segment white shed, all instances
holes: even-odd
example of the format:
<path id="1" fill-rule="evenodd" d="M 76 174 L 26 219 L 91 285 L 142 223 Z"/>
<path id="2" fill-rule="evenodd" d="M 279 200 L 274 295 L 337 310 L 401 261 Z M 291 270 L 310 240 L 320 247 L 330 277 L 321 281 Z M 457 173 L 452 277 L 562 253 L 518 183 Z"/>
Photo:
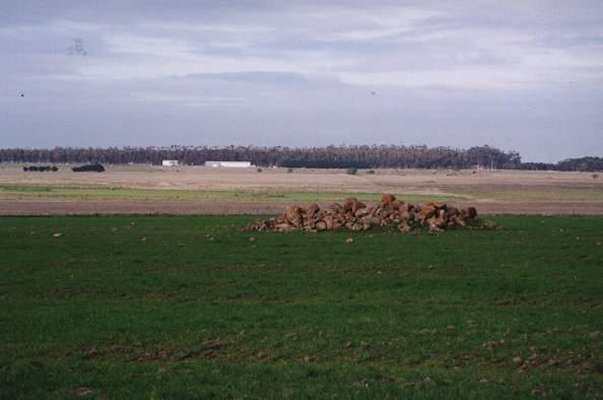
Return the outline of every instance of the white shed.
<path id="1" fill-rule="evenodd" d="M 247 168 L 252 167 L 252 165 L 250 161 L 206 161 L 205 164 L 206 167 L 213 167 L 215 168 L 219 167 L 236 168 Z"/>
<path id="2" fill-rule="evenodd" d="M 179 164 L 178 160 L 163 160 L 162 162 L 162 166 L 169 167 L 174 167 L 179 165 Z"/>

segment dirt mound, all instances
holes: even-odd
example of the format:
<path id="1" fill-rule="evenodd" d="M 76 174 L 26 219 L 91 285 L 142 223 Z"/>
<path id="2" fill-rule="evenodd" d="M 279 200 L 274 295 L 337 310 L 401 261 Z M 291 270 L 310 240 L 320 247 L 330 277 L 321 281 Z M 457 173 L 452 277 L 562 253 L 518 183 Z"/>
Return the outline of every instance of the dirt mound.
<path id="1" fill-rule="evenodd" d="M 330 230 L 366 231 L 376 226 L 381 227 L 396 225 L 401 232 L 409 232 L 421 226 L 428 226 L 431 232 L 437 232 L 465 225 L 477 217 L 477 211 L 474 206 L 460 209 L 442 202 L 429 202 L 417 205 L 398 200 L 395 196 L 385 193 L 380 204 L 370 207 L 354 198 L 346 198 L 342 204 L 335 203 L 323 209 L 316 204 L 311 204 L 306 208 L 294 205 L 287 207 L 281 215 L 264 221 L 257 221 L 243 228 L 246 231 L 289 231 L 302 230 L 312 232 Z"/>

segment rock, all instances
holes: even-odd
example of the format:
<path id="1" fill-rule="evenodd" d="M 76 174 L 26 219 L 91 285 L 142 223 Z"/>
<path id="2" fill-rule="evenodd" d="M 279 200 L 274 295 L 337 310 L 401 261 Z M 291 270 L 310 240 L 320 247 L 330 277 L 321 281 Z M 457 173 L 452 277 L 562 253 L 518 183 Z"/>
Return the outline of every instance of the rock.
<path id="1" fill-rule="evenodd" d="M 353 208 L 353 205 L 358 201 L 356 198 L 352 197 L 348 198 L 346 198 L 343 203 L 343 211 L 347 212 L 351 212 Z"/>
<path id="2" fill-rule="evenodd" d="M 355 198 L 351 197 L 344 200 L 343 209 L 346 212 L 350 212 L 354 214 L 359 210 L 363 208 L 366 208 L 366 205 Z"/>
<path id="3" fill-rule="evenodd" d="M 427 202 L 429 203 L 424 203 L 419 207 L 418 212 L 419 220 L 424 221 L 434 216 L 437 210 L 433 202 Z"/>
<path id="4" fill-rule="evenodd" d="M 303 210 L 301 207 L 293 205 L 293 206 L 288 206 L 283 215 L 288 223 L 293 224 L 291 225 L 297 226 L 301 224 L 302 220 L 302 216 Z"/>
<path id="5" fill-rule="evenodd" d="M 408 233 L 412 232 L 413 228 L 408 224 L 405 222 L 403 222 L 398 225 L 398 227 L 399 231 L 403 233 Z"/>
<path id="6" fill-rule="evenodd" d="M 493 221 L 485 221 L 483 225 L 483 229 L 490 230 L 495 230 L 498 228 L 497 224 Z"/>
<path id="7" fill-rule="evenodd" d="M 306 210 L 306 217 L 307 219 L 311 219 L 320 212 L 320 208 L 317 204 L 313 203 L 309 205 Z"/>
<path id="8" fill-rule="evenodd" d="M 432 378 L 428 376 L 429 377 L 424 378 L 422 382 L 425 385 L 429 386 L 436 385 L 436 383 Z"/>
<path id="9" fill-rule="evenodd" d="M 457 227 L 466 225 L 466 221 L 475 217 L 477 213 L 474 207 L 459 209 L 442 202 L 427 202 L 418 206 L 397 200 L 394 195 L 386 193 L 382 195 L 382 202 L 372 207 L 367 206 L 353 197 L 347 198 L 342 205 L 335 203 L 325 209 L 314 203 L 310 204 L 306 209 L 296 205 L 288 206 L 281 215 L 264 221 L 257 221 L 244 227 L 243 231 L 272 231 L 283 232 L 301 230 L 311 232 L 344 229 L 352 231 L 365 231 L 375 227 L 397 226 L 400 232 L 407 233 L 422 225 L 428 226 L 431 232 L 439 232 Z M 483 229 L 498 229 L 495 223 L 485 222 L 479 227 Z"/>
<path id="10" fill-rule="evenodd" d="M 329 230 L 334 230 L 335 228 L 335 222 L 333 217 L 329 215 L 324 218 L 324 221 L 326 225 L 326 229 Z"/>
<path id="11" fill-rule="evenodd" d="M 364 207 L 357 210 L 354 214 L 355 217 L 357 218 L 361 218 L 369 214 L 369 210 L 365 208 L 367 207 L 364 204 Z M 361 202 L 360 204 L 362 204 Z"/>
<path id="12" fill-rule="evenodd" d="M 94 393 L 94 392 L 91 388 L 83 386 L 80 386 L 73 389 L 73 394 L 78 397 L 83 397 L 88 396 Z"/>
<path id="13" fill-rule="evenodd" d="M 382 195 L 382 199 L 381 202 L 386 205 L 389 205 L 396 201 L 396 197 L 393 194 L 385 193 Z"/>
<path id="14" fill-rule="evenodd" d="M 315 223 L 315 229 L 318 231 L 323 231 L 327 229 L 327 224 L 324 220 L 320 220 Z"/>
<path id="15" fill-rule="evenodd" d="M 475 219 L 477 216 L 477 212 L 476 208 L 471 206 L 471 207 L 466 208 L 461 210 L 461 214 L 463 215 L 464 219 Z"/>

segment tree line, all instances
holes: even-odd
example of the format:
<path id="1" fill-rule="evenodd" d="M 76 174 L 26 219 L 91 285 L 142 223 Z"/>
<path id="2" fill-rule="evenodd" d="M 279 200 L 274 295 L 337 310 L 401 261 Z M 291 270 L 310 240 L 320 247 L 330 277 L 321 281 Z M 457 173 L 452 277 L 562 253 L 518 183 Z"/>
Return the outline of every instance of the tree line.
<path id="1" fill-rule="evenodd" d="M 565 160 L 555 164 L 545 163 L 522 163 L 519 153 L 514 151 L 504 151 L 487 145 L 461 149 L 445 147 L 410 146 L 397 145 L 349 146 L 335 146 L 298 148 L 282 147 L 233 146 L 219 147 L 197 146 L 84 148 L 58 147 L 51 149 L 28 149 L 18 148 L 0 149 L 0 162 L 47 163 L 57 163 L 144 164 L 161 165 L 162 160 L 175 159 L 182 165 L 202 165 L 207 161 L 251 161 L 255 166 L 266 167 L 276 166 L 292 168 L 442 168 L 460 169 L 473 168 L 595 171 L 603 169 L 603 159 L 596 157 L 589 157 Z"/>

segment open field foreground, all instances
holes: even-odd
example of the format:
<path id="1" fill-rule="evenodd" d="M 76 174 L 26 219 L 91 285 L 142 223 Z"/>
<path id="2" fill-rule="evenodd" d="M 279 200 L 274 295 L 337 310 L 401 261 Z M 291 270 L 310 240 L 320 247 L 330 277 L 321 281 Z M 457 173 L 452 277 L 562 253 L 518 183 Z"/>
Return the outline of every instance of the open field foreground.
<path id="1" fill-rule="evenodd" d="M 250 221 L 250 217 L 222 216 L 184 217 L 115 216 L 109 217 L 2 217 L 0 225 L 0 399 L 53 399 L 76 398 L 123 399 L 252 398 L 460 398 L 603 398 L 603 217 L 494 217 L 505 230 L 490 231 L 462 229 L 433 235 L 423 231 L 406 235 L 397 232 L 375 231 L 360 233 L 242 233 L 237 229 Z"/>
<path id="2" fill-rule="evenodd" d="M 355 175 L 346 174 L 346 170 L 264 169 L 259 173 L 255 168 L 243 169 L 192 167 L 167 168 L 146 166 L 108 166 L 105 173 L 73 173 L 68 166 L 60 166 L 60 172 L 23 172 L 21 164 L 1 164 L 0 169 L 0 215 L 129 214 L 278 214 L 287 204 L 315 202 L 325 205 L 349 196 L 355 196 L 368 203 L 380 200 L 382 192 L 389 192 L 406 201 L 442 200 L 460 206 L 474 205 L 483 214 L 558 214 L 603 215 L 603 177 L 590 173 L 463 170 L 361 170 Z"/>

